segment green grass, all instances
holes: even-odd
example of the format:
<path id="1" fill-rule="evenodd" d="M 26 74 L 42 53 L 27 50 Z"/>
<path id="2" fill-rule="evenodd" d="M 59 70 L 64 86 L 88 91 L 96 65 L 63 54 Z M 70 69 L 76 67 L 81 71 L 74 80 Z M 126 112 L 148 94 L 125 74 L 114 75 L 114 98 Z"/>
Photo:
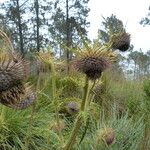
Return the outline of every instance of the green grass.
<path id="1" fill-rule="evenodd" d="M 90 120 L 88 126 L 85 137 L 80 145 L 79 142 L 86 127 L 86 124 L 82 127 L 76 143 L 73 149 L 78 150 L 97 150 L 101 149 L 106 150 L 140 150 L 144 143 L 144 135 L 145 127 L 144 114 L 143 110 L 145 110 L 144 100 L 145 98 L 143 88 L 143 83 L 135 81 L 115 81 L 111 79 L 106 83 L 107 89 L 103 94 L 103 103 L 99 103 L 102 99 L 100 98 L 98 102 L 91 107 L 90 115 Z M 51 101 L 51 79 L 45 75 L 42 80 L 42 82 L 44 78 L 47 82 L 44 87 L 44 89 L 41 85 L 37 98 L 36 107 L 33 113 L 33 106 L 25 110 L 15 110 L 8 108 L 4 106 L 0 106 L 0 112 L 5 107 L 4 113 L 0 119 L 0 149 L 3 150 L 58 150 L 67 141 L 74 122 L 74 117 L 69 117 L 64 114 L 61 114 L 61 119 L 63 119 L 65 123 L 65 129 L 60 133 L 64 136 L 64 141 L 62 141 L 57 133 L 52 128 L 53 124 L 55 121 L 54 115 L 54 111 L 55 107 Z M 67 98 L 67 102 L 70 96 L 71 102 L 73 98 L 68 94 L 73 93 L 74 99 L 80 99 L 82 91 L 83 84 L 82 77 L 79 81 L 77 77 L 64 77 L 57 75 L 57 93 L 59 96 L 59 100 L 60 104 L 65 104 Z M 107 146 L 103 143 L 96 143 L 97 131 L 104 127 L 112 127 L 115 131 L 115 141 L 113 145 Z M 145 149 L 146 150 L 150 149 L 148 143 Z M 119 111 L 118 108 L 123 108 Z M 121 114 L 118 113 L 122 110 Z M 68 86 L 71 88 L 66 88 Z M 32 78 L 30 81 L 32 82 Z"/>

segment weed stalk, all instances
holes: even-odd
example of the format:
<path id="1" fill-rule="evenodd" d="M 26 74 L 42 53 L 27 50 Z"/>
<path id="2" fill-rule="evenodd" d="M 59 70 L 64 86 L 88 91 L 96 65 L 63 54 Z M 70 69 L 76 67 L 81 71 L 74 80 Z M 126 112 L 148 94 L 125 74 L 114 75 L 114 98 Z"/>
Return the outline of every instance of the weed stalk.
<path id="1" fill-rule="evenodd" d="M 74 127 L 71 134 L 70 138 L 68 142 L 64 148 L 64 150 L 71 150 L 72 147 L 75 143 L 78 132 L 82 124 L 83 119 L 82 116 L 78 115 L 80 116 L 77 116 L 76 121 L 74 125 Z M 86 76 L 85 82 L 84 91 L 83 99 L 81 104 L 80 113 L 85 111 L 86 107 L 86 103 L 88 98 L 89 92 L 89 78 Z"/>

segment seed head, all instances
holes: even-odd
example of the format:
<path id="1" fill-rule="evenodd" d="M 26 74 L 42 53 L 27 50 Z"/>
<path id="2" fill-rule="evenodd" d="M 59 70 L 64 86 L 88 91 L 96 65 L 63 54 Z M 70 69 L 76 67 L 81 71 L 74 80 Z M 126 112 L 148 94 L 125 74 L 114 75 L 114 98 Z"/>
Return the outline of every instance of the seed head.
<path id="1" fill-rule="evenodd" d="M 109 50 L 111 51 L 105 50 L 96 50 L 91 49 L 87 50 L 80 52 L 79 57 L 74 61 L 74 65 L 77 70 L 81 72 L 86 74 L 89 79 L 94 80 L 99 78 L 104 70 L 111 66 L 111 63 L 116 59 L 116 55 L 113 51 Z"/>
<path id="2" fill-rule="evenodd" d="M 98 140 L 98 142 L 103 141 L 109 146 L 113 144 L 115 141 L 115 133 L 114 129 L 110 128 L 103 128 L 105 129 L 100 129 L 98 132 L 97 136 Z"/>
<path id="3" fill-rule="evenodd" d="M 31 105 L 32 103 L 33 105 L 33 101 L 34 102 L 36 98 L 35 94 L 31 91 L 31 88 L 29 92 L 29 87 L 26 88 L 26 92 L 23 96 L 22 94 L 22 98 L 20 95 L 20 101 L 10 105 L 11 108 L 18 109 L 24 109 Z M 28 92 L 27 90 L 28 88 Z"/>
<path id="4" fill-rule="evenodd" d="M 0 92 L 5 91 L 12 87 L 16 85 L 20 85 L 21 82 L 26 78 L 27 74 L 26 68 L 28 64 L 28 63 L 21 58 L 22 57 L 17 56 L 17 61 L 13 61 L 15 60 L 12 58 L 7 58 L 7 56 L 5 55 L 1 57 L 0 58 Z"/>
<path id="5" fill-rule="evenodd" d="M 119 49 L 119 50 L 124 52 L 125 51 L 129 49 L 130 45 L 130 34 L 129 34 L 125 32 L 121 33 L 119 33 L 115 35 L 112 36 L 111 41 L 112 45 L 111 45 L 113 49 Z"/>
<path id="6" fill-rule="evenodd" d="M 0 57 L 0 103 L 7 106 L 14 108 L 22 109 L 25 108 L 31 104 L 35 98 L 33 98 L 33 94 L 31 89 L 29 89 L 29 87 L 24 84 L 24 80 L 27 76 L 28 69 L 26 68 L 28 65 L 28 63 L 22 59 L 19 55 L 16 55 L 15 59 L 10 57 L 7 57 L 7 55 L 0 55 L 3 57 Z"/>
<path id="7" fill-rule="evenodd" d="M 73 102 L 68 102 L 67 106 L 66 109 L 67 107 L 67 112 L 71 115 L 77 114 L 79 111 L 79 104 L 76 102 L 75 102 L 71 101 Z"/>

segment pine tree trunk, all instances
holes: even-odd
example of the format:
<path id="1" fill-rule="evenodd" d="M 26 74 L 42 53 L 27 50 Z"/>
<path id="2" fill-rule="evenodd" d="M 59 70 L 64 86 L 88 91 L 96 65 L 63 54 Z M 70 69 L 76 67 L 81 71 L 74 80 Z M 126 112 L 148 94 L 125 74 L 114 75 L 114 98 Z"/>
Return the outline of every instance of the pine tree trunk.
<path id="1" fill-rule="evenodd" d="M 70 44 L 69 39 L 69 11 L 68 4 L 68 0 L 66 0 L 66 45 L 67 47 L 66 52 L 67 66 L 67 73 L 69 73 L 69 48 Z"/>
<path id="2" fill-rule="evenodd" d="M 19 31 L 20 45 L 20 49 L 23 56 L 24 56 L 24 52 L 25 54 L 24 49 L 23 38 L 22 27 L 21 20 L 20 11 L 19 0 L 15 1 L 17 2 L 17 6 L 18 18 L 18 25 Z"/>
<path id="3" fill-rule="evenodd" d="M 40 45 L 39 32 L 39 25 L 40 27 L 39 20 L 39 4 L 38 0 L 35 0 L 35 4 L 36 18 L 36 49 L 39 53 L 40 49 Z"/>

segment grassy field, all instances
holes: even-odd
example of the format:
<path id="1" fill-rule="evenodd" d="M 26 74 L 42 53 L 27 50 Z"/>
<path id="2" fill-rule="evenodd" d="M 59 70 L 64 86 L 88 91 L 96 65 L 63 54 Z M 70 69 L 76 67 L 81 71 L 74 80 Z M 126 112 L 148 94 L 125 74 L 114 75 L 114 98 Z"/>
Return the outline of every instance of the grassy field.
<path id="1" fill-rule="evenodd" d="M 52 54 L 47 52 L 36 55 L 31 59 L 31 57 L 24 58 L 29 62 L 29 64 L 21 58 L 16 55 L 4 55 L 1 51 L 0 60 L 0 102 L 5 105 L 0 105 L 0 150 L 150 150 L 150 80 L 147 78 L 132 80 L 124 77 L 124 75 L 118 72 L 116 66 L 111 67 L 111 69 L 104 70 L 109 66 L 112 61 L 116 62 L 114 51 L 102 50 L 105 48 L 100 49 L 92 49 L 81 52 L 84 53 L 74 62 L 77 70 L 70 65 L 70 72 L 67 74 L 67 66 L 66 62 L 54 57 Z M 30 63 L 30 72 L 28 78 L 24 79 L 28 71 L 27 67 Z M 33 98 L 32 90 L 35 94 Z M 124 47 L 127 48 L 128 44 Z"/>
<path id="2" fill-rule="evenodd" d="M 76 143 L 72 149 L 81 150 L 97 150 L 101 149 L 106 150 L 150 150 L 149 118 L 148 114 L 149 112 L 149 98 L 144 91 L 144 85 L 143 81 L 130 81 L 121 79 L 116 81 L 114 79 L 115 77 L 110 72 L 103 75 L 105 80 L 96 85 L 94 99 L 90 106 L 90 111 L 84 114 L 89 123 L 84 122 L 80 130 Z M 84 77 L 75 73 L 73 75 L 67 76 L 64 74 L 56 74 L 57 99 L 60 119 L 60 127 L 57 126 L 55 115 L 55 103 L 52 102 L 52 82 L 50 73 L 43 73 L 38 75 L 40 77 L 34 76 L 30 77 L 29 81 L 35 85 L 37 89 L 37 99 L 34 105 L 24 110 L 15 110 L 1 105 L 0 108 L 1 113 L 0 120 L 0 150 L 11 150 L 50 150 L 61 149 L 61 147 L 68 139 L 77 114 L 70 113 L 67 109 L 67 102 L 76 102 L 80 104 L 83 90 L 83 79 Z M 115 138 L 112 145 L 107 145 L 104 140 L 100 140 L 103 138 L 99 131 L 110 129 L 114 130 Z M 148 85 L 145 86 L 146 90 L 145 91 L 150 89 L 150 81 Z M 37 79 L 39 83 L 37 88 Z M 84 136 L 83 140 L 80 142 L 83 136 Z"/>

